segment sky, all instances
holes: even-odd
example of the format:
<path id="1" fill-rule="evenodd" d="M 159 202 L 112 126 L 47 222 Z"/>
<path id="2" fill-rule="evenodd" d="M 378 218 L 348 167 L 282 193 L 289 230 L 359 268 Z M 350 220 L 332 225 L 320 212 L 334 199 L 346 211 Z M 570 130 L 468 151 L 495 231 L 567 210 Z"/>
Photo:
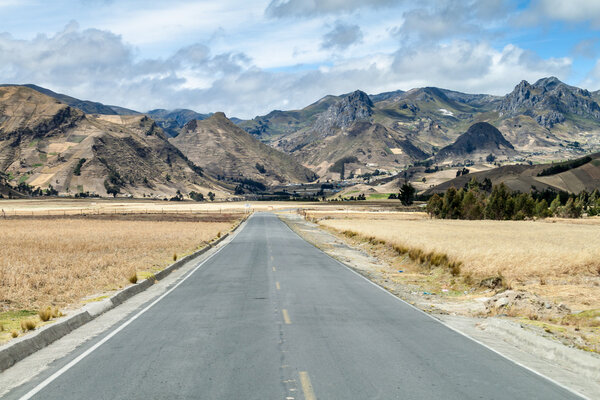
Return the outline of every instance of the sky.
<path id="1" fill-rule="evenodd" d="M 338 95 L 360 89 L 370 94 L 428 86 L 435 86 L 470 93 L 507 94 L 522 80 L 533 82 L 542 77 L 555 76 L 569 84 L 593 90 L 600 90 L 600 0 L 419 0 L 221 0 L 217 1 L 65 0 L 0 0 L 0 83 L 31 83 L 79 98 L 146 111 L 155 108 L 188 108 L 203 113 L 223 111 L 229 116 L 248 119 L 275 109 L 285 110 L 302 108 L 329 94 Z"/>

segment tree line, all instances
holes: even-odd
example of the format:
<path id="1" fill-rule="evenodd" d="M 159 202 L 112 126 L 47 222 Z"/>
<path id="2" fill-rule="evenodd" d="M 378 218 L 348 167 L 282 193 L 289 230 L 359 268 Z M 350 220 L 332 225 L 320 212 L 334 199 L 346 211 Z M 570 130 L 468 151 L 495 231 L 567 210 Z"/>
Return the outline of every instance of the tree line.
<path id="1" fill-rule="evenodd" d="M 428 200 L 426 209 L 430 216 L 442 219 L 466 219 L 519 220 L 551 217 L 580 218 L 584 213 L 591 216 L 600 215 L 600 193 L 597 189 L 590 193 L 584 191 L 576 195 L 564 192 L 542 191 L 534 190 L 530 193 L 513 192 L 503 183 L 491 187 L 491 192 L 486 191 L 484 187 L 488 188 L 488 182 L 480 184 L 474 178 L 462 189 L 449 188 L 442 196 L 435 194 Z"/>

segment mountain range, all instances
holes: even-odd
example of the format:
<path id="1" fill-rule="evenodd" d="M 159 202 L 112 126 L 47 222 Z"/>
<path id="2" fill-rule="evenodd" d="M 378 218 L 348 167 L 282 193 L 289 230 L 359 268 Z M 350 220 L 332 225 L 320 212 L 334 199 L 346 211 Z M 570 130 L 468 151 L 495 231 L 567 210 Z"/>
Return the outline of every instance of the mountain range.
<path id="1" fill-rule="evenodd" d="M 359 90 L 340 96 L 329 95 L 302 109 L 286 111 L 277 110 L 250 120 L 228 119 L 221 113 L 201 113 L 184 109 L 171 110 L 157 109 L 143 113 L 125 108 L 78 99 L 33 85 L 3 85 L 0 100 L 0 171 L 9 177 L 8 182 L 25 182 L 35 186 L 53 185 L 63 193 L 81 187 L 105 196 L 103 176 L 113 170 L 127 177 L 121 185 L 124 193 L 132 195 L 169 195 L 176 190 L 219 191 L 225 196 L 246 181 L 248 190 L 275 185 L 344 178 L 372 173 L 377 170 L 394 174 L 416 164 L 456 166 L 491 163 L 510 164 L 526 162 L 536 163 L 573 158 L 600 150 L 600 94 L 568 85 L 550 76 L 531 84 L 523 80 L 506 96 L 464 93 L 432 87 L 395 91 L 371 95 Z M 150 158 L 159 165 L 148 181 L 154 190 L 144 186 L 142 175 L 134 165 L 148 163 Z M 78 159 L 85 159 L 78 176 L 67 172 L 75 168 Z M 25 109 L 30 111 L 28 118 L 14 116 Z"/>

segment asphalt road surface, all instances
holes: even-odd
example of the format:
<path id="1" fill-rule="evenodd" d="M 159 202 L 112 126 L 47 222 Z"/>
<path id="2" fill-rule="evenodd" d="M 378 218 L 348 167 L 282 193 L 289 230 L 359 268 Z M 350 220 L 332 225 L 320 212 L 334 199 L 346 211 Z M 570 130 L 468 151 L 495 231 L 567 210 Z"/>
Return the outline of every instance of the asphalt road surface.
<path id="1" fill-rule="evenodd" d="M 521 367 L 448 328 L 427 315 L 400 301 L 343 266 L 300 238 L 273 214 L 258 213 L 253 216 L 235 238 L 163 298 L 124 327 L 118 325 L 61 360 L 56 361 L 43 376 L 10 392 L 5 398 L 66 399 L 354 399 L 565 399 L 578 397 L 559 386 Z M 54 377 L 40 391 L 40 383 L 53 373 Z"/>

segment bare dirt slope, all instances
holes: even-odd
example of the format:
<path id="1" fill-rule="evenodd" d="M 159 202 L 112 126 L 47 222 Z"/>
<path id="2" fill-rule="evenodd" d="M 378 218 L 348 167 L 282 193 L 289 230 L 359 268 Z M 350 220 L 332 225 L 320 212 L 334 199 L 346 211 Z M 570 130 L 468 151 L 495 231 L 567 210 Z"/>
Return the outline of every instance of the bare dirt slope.
<path id="1" fill-rule="evenodd" d="M 294 183 L 309 182 L 316 179 L 316 175 L 310 170 L 302 166 L 291 156 L 274 149 L 262 143 L 230 121 L 223 113 L 217 113 L 204 120 L 193 120 L 186 124 L 178 136 L 169 141 L 178 147 L 188 158 L 211 174 L 220 176 L 235 181 L 241 181 L 249 179 L 268 185 L 287 183 Z"/>

